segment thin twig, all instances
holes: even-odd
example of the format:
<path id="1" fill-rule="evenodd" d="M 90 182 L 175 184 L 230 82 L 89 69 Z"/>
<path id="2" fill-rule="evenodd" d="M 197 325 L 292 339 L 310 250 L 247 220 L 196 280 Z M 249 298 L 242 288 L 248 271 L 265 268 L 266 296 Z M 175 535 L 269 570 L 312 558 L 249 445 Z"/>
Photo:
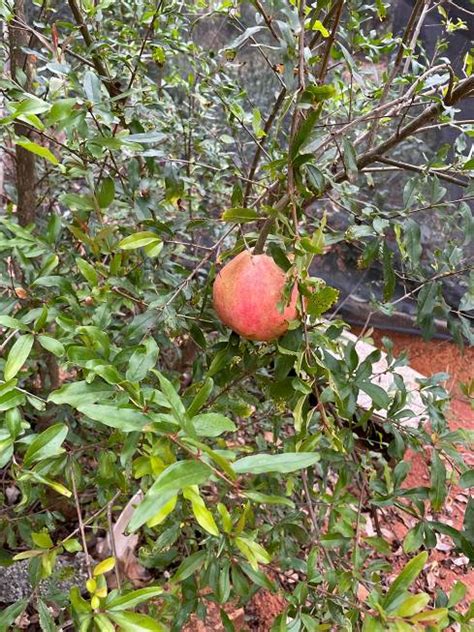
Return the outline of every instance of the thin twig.
<path id="1" fill-rule="evenodd" d="M 434 175 L 440 178 L 463 187 L 468 187 L 469 182 L 458 178 L 449 174 L 444 173 L 438 169 L 431 169 L 397 160 L 380 156 L 375 160 L 377 161 L 390 166 L 399 169 L 411 171 L 418 173 L 427 173 L 431 175 Z"/>
<path id="2" fill-rule="evenodd" d="M 116 579 L 117 587 L 120 592 L 121 589 L 121 579 L 120 575 L 119 562 L 117 554 L 115 538 L 113 525 L 112 512 L 112 505 L 113 501 L 110 501 L 107 505 L 107 515 L 109 535 L 111 546 L 112 551 L 115 562 L 114 571 Z"/>
<path id="3" fill-rule="evenodd" d="M 335 15 L 334 20 L 329 37 L 326 42 L 323 58 L 318 75 L 318 82 L 323 83 L 326 76 L 330 53 L 335 40 L 336 35 L 339 24 L 341 18 L 344 0 L 338 0 L 335 11 Z"/>
<path id="4" fill-rule="evenodd" d="M 78 519 L 79 527 L 79 531 L 81 535 L 82 544 L 86 560 L 86 565 L 88 573 L 89 578 L 92 578 L 92 570 L 90 558 L 88 551 L 87 543 L 83 521 L 81 511 L 79 499 L 77 491 L 74 469 L 71 466 L 71 478 L 76 511 Z"/>

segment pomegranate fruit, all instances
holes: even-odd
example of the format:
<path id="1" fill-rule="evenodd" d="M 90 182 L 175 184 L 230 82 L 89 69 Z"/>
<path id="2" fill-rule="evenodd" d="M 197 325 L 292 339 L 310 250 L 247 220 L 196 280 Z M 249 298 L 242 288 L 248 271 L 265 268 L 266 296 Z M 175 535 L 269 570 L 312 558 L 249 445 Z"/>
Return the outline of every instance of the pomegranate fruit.
<path id="1" fill-rule="evenodd" d="M 213 290 L 214 307 L 220 321 L 245 338 L 257 341 L 268 341 L 278 338 L 287 331 L 289 321 L 297 317 L 296 305 L 298 293 L 296 283 L 293 288 L 290 301 L 281 313 L 278 309 L 278 304 L 283 298 L 283 292 L 287 279 L 283 270 L 268 255 L 254 255 L 248 251 L 243 251 L 224 266 L 215 279 Z"/>

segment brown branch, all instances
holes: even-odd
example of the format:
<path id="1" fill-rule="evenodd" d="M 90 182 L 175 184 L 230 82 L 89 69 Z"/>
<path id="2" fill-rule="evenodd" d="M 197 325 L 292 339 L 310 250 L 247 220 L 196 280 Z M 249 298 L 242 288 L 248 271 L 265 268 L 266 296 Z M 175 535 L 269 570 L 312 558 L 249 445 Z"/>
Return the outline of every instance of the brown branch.
<path id="1" fill-rule="evenodd" d="M 421 166 L 408 163 L 401 161 L 379 156 L 376 161 L 390 166 L 396 168 L 404 170 L 411 171 L 418 173 L 427 173 L 431 175 L 434 175 L 444 180 L 466 188 L 469 184 L 469 182 L 461 179 L 436 169 L 427 169 Z"/>
<path id="2" fill-rule="evenodd" d="M 390 90 L 390 88 L 398 72 L 402 62 L 406 47 L 411 40 L 413 32 L 416 28 L 417 22 L 425 4 L 426 0 L 416 0 L 415 4 L 409 19 L 393 65 L 390 74 L 382 92 L 379 103 L 379 106 L 384 104 Z M 369 150 L 374 141 L 377 130 L 378 129 L 379 121 L 375 120 L 369 132 L 368 146 Z"/>
<path id="3" fill-rule="evenodd" d="M 278 113 L 284 101 L 287 91 L 285 87 L 283 87 L 279 94 L 271 112 L 266 121 L 263 128 L 264 134 L 261 139 L 259 145 L 257 145 L 248 175 L 248 178 L 243 200 L 243 204 L 245 207 L 251 191 L 254 177 L 261 157 L 262 151 L 264 145 L 270 130 Z"/>
<path id="4" fill-rule="evenodd" d="M 121 93 L 118 85 L 114 82 L 100 56 L 93 50 L 94 42 L 84 21 L 81 10 L 76 0 L 67 0 L 72 13 L 81 33 L 83 39 L 86 45 L 90 50 L 91 57 L 94 67 L 99 75 L 104 81 L 107 90 L 112 98 Z"/>
<path id="5" fill-rule="evenodd" d="M 335 40 L 336 35 L 339 25 L 342 13 L 343 6 L 344 4 L 344 0 L 338 0 L 335 10 L 335 15 L 329 38 L 327 40 L 322 62 L 318 75 L 318 82 L 323 83 L 327 72 L 327 68 L 329 60 L 330 53 Z"/>
<path id="6" fill-rule="evenodd" d="M 273 37 L 279 42 L 280 40 L 278 34 L 274 28 L 273 25 L 271 16 L 268 16 L 263 6 L 259 0 L 254 0 L 255 6 L 263 18 L 265 22 Z"/>
<path id="7" fill-rule="evenodd" d="M 360 170 L 376 161 L 382 155 L 412 135 L 420 128 L 438 117 L 444 111 L 445 104 L 442 100 L 430 106 L 421 114 L 374 148 L 363 153 L 357 158 L 357 168 Z M 266 240 L 271 231 L 276 218 L 276 212 L 282 211 L 290 203 L 290 197 L 286 194 L 274 205 L 275 213 L 267 218 L 262 227 L 254 250 L 255 254 L 263 252 Z M 452 90 L 450 105 L 454 104 L 474 92 L 474 75 L 459 82 L 457 86 Z M 303 204 L 306 209 L 333 187 L 334 183 L 339 183 L 347 180 L 347 174 L 344 169 L 336 173 L 332 182 L 328 182 L 323 190 L 317 195 L 312 197 Z"/>

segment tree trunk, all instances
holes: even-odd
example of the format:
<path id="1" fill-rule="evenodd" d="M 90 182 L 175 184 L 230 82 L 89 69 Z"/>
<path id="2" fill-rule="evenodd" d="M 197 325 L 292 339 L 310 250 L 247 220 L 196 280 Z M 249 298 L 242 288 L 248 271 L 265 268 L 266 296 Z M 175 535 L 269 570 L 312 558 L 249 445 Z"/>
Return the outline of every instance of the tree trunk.
<path id="1" fill-rule="evenodd" d="M 32 87 L 33 71 L 33 64 L 28 55 L 23 52 L 21 48 L 29 46 L 28 32 L 20 27 L 18 23 L 26 23 L 25 6 L 25 0 L 15 0 L 14 7 L 14 16 L 15 20 L 9 27 L 10 53 L 10 69 L 12 79 L 21 85 L 25 91 L 30 92 Z M 17 195 L 17 212 L 19 224 L 24 226 L 35 221 L 36 199 L 35 190 L 36 178 L 35 155 L 20 146 L 16 146 L 16 173 Z M 15 133 L 19 136 L 29 137 L 31 132 L 24 124 L 17 122 L 14 127 Z"/>

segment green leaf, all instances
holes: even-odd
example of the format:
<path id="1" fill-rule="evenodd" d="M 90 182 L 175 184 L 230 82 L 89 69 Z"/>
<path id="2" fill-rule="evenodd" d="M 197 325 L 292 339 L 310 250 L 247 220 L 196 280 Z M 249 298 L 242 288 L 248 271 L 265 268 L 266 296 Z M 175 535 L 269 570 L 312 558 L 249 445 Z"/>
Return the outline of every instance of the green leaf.
<path id="1" fill-rule="evenodd" d="M 84 73 L 83 82 L 83 88 L 85 93 L 88 100 L 94 103 L 99 103 L 102 99 L 101 82 L 99 78 L 94 72 L 88 70 Z"/>
<path id="2" fill-rule="evenodd" d="M 463 600 L 467 592 L 467 587 L 464 583 L 460 581 L 456 581 L 450 593 L 448 603 L 446 607 L 451 608 L 458 604 L 459 602 Z"/>
<path id="3" fill-rule="evenodd" d="M 257 220 L 261 218 L 261 217 L 255 210 L 247 208 L 237 207 L 225 211 L 222 215 L 222 220 L 227 222 L 240 223 L 252 222 Z"/>
<path id="4" fill-rule="evenodd" d="M 128 526 L 129 532 L 134 532 L 144 524 L 151 520 L 153 525 L 159 524 L 162 517 L 166 517 L 174 508 L 177 495 L 176 490 L 169 490 L 162 493 L 154 493 L 149 490 L 142 501 L 135 510 Z M 161 512 L 163 516 L 158 516 Z"/>
<path id="5" fill-rule="evenodd" d="M 248 473 L 257 474 L 273 472 L 280 473 L 287 473 L 307 468 L 321 460 L 319 454 L 300 452 L 298 453 L 288 453 L 272 455 L 268 454 L 262 454 L 245 457 L 237 461 L 233 464 L 233 468 L 236 473 L 241 474 Z"/>
<path id="6" fill-rule="evenodd" d="M 166 139 L 167 135 L 160 132 L 147 132 L 143 133 L 132 134 L 126 137 L 125 136 L 125 140 L 142 144 L 147 144 L 160 142 Z"/>
<path id="7" fill-rule="evenodd" d="M 94 267 L 88 262 L 81 257 L 76 258 L 76 263 L 82 276 L 87 280 L 89 284 L 93 287 L 97 286 L 99 278 L 97 273 Z"/>
<path id="8" fill-rule="evenodd" d="M 308 86 L 303 92 L 301 96 L 301 103 L 310 103 L 315 104 L 331 98 L 335 95 L 336 91 L 333 85 L 326 84 L 321 86 L 312 85 Z"/>
<path id="9" fill-rule="evenodd" d="M 344 152 L 343 155 L 343 159 L 345 168 L 349 174 L 356 174 L 358 171 L 357 158 L 357 154 L 352 144 L 345 135 L 342 140 L 343 148 Z"/>
<path id="10" fill-rule="evenodd" d="M 320 20 L 315 20 L 315 21 L 311 23 L 311 29 L 315 31 L 318 31 L 325 38 L 329 37 L 330 34 L 323 24 Z"/>
<path id="11" fill-rule="evenodd" d="M 410 617 L 422 611 L 426 607 L 430 600 L 430 596 L 426 593 L 418 593 L 420 594 L 412 595 L 408 596 L 398 607 L 394 612 L 394 614 L 403 617 Z"/>
<path id="12" fill-rule="evenodd" d="M 26 150 L 45 159 L 56 166 L 59 162 L 55 155 L 47 148 L 40 145 L 28 139 L 18 140 L 17 139 L 16 144 L 22 147 Z"/>
<path id="13" fill-rule="evenodd" d="M 178 495 L 174 493 L 171 498 L 164 504 L 160 504 L 158 511 L 156 513 L 156 507 L 153 508 L 155 512 L 152 517 L 147 520 L 147 527 L 154 527 L 163 523 L 166 518 L 173 512 L 175 508 L 177 503 Z M 167 497 L 167 493 L 163 495 Z M 142 506 L 139 508 L 143 510 Z M 146 505 L 144 502 L 144 508 Z"/>
<path id="14" fill-rule="evenodd" d="M 6 361 L 4 369 L 4 378 L 6 382 L 16 376 L 29 356 L 31 350 L 34 342 L 34 338 L 32 334 L 26 334 L 19 337 L 15 342 L 11 348 Z"/>
<path id="15" fill-rule="evenodd" d="M 474 545 L 474 497 L 471 496 L 468 501 L 464 515 L 463 523 L 464 535 L 471 545 Z"/>
<path id="16" fill-rule="evenodd" d="M 315 290 L 307 300 L 306 308 L 309 315 L 317 318 L 327 311 L 336 303 L 339 298 L 339 291 L 336 289 L 326 285 L 325 287 Z"/>
<path id="17" fill-rule="evenodd" d="M 74 553 L 82 551 L 82 546 L 78 539 L 76 538 L 72 538 L 63 542 L 62 546 L 63 546 L 66 551 L 70 553 Z"/>
<path id="18" fill-rule="evenodd" d="M 49 549 L 53 547 L 54 545 L 48 532 L 34 532 L 31 534 L 34 544 L 40 548 Z"/>
<path id="19" fill-rule="evenodd" d="M 203 550 L 195 553 L 183 560 L 183 561 L 178 568 L 175 574 L 170 581 L 172 583 L 177 583 L 183 581 L 195 573 L 203 564 L 207 556 L 207 551 Z"/>
<path id="20" fill-rule="evenodd" d="M 11 627 L 16 619 L 23 613 L 29 603 L 29 599 L 22 599 L 4 609 L 0 614 L 0 632 L 6 632 L 11 629 Z"/>
<path id="21" fill-rule="evenodd" d="M 21 330 L 28 331 L 29 327 L 16 318 L 11 317 L 7 315 L 0 315 L 0 326 L 6 327 L 13 330 Z"/>
<path id="22" fill-rule="evenodd" d="M 125 612 L 118 613 L 112 612 L 108 613 L 110 617 L 115 623 L 119 625 L 121 630 L 125 632 L 144 632 L 148 631 L 153 632 L 166 632 L 167 628 L 162 625 L 157 621 L 149 616 L 148 615 L 125 611 Z"/>
<path id="23" fill-rule="evenodd" d="M 52 392 L 48 397 L 48 401 L 58 405 L 67 404 L 75 408 L 79 408 L 87 404 L 91 404 L 97 401 L 102 401 L 112 394 L 114 391 L 113 387 L 102 382 L 96 381 L 89 385 L 86 381 L 77 381 L 79 382 L 66 383 L 57 390 Z"/>
<path id="24" fill-rule="evenodd" d="M 234 432 L 236 428 L 235 424 L 228 418 L 223 415 L 215 413 L 197 414 L 191 421 L 191 422 L 198 436 L 209 437 L 215 437 L 219 436 L 225 432 Z"/>
<path id="25" fill-rule="evenodd" d="M 171 501 L 178 491 L 185 487 L 201 484 L 208 480 L 213 471 L 201 461 L 188 461 L 179 461 L 174 463 L 161 472 L 157 479 L 146 493 L 143 500 L 135 511 L 129 525 L 129 530 L 134 531 L 157 514 L 167 503 Z"/>
<path id="26" fill-rule="evenodd" d="M 417 267 L 419 263 L 422 252 L 421 237 L 421 230 L 419 224 L 412 219 L 406 219 L 403 225 L 404 229 L 404 244 L 412 267 Z"/>
<path id="27" fill-rule="evenodd" d="M 235 544 L 246 558 L 254 570 L 258 570 L 258 563 L 267 564 L 271 562 L 271 557 L 267 551 L 258 543 L 248 538 L 241 536 L 235 538 Z"/>
<path id="28" fill-rule="evenodd" d="M 90 404 L 91 405 L 82 405 L 78 407 L 79 412 L 91 419 L 110 427 L 116 428 L 124 432 L 128 432 L 141 431 L 146 425 L 151 423 L 151 419 L 144 414 L 134 409 L 128 408 L 121 408 L 114 406 Z"/>
<path id="29" fill-rule="evenodd" d="M 295 503 L 288 498 L 281 496 L 271 495 L 265 494 L 258 492 L 244 492 L 243 495 L 248 498 L 260 504 L 284 505 L 294 509 Z"/>
<path id="30" fill-rule="evenodd" d="M 147 256 L 151 258 L 157 257 L 161 252 L 164 246 L 163 242 L 158 238 L 151 242 L 144 247 L 144 251 Z"/>
<path id="31" fill-rule="evenodd" d="M 214 381 L 210 378 L 206 378 L 202 386 L 197 393 L 188 408 L 187 413 L 189 417 L 194 417 L 206 402 L 212 392 L 214 385 Z"/>
<path id="32" fill-rule="evenodd" d="M 384 283 L 383 296 L 385 303 L 391 300 L 393 296 L 396 286 L 396 280 L 393 262 L 394 257 L 394 253 L 389 249 L 386 242 L 384 242 L 383 249 L 383 267 Z"/>
<path id="33" fill-rule="evenodd" d="M 93 619 L 96 626 L 100 632 L 115 632 L 115 627 L 111 620 L 104 614 L 96 614 Z"/>
<path id="34" fill-rule="evenodd" d="M 381 387 L 377 385 L 370 382 L 361 382 L 356 385 L 370 397 L 374 405 L 375 409 L 387 409 L 390 404 L 390 399 L 388 395 L 385 390 Z"/>
<path id="35" fill-rule="evenodd" d="M 411 620 L 414 623 L 420 622 L 427 623 L 436 623 L 446 622 L 447 624 L 446 618 L 448 614 L 448 608 L 438 608 L 431 610 L 427 611 L 414 615 Z"/>
<path id="36" fill-rule="evenodd" d="M 65 353 L 65 348 L 61 342 L 49 336 L 42 335 L 38 335 L 37 339 L 40 345 L 46 350 L 53 354 L 57 357 L 62 357 Z"/>
<path id="37" fill-rule="evenodd" d="M 199 525 L 206 531 L 212 535 L 219 536 L 219 531 L 212 514 L 207 508 L 204 501 L 200 495 L 196 486 L 191 486 L 183 489 L 183 496 L 187 499 L 191 501 L 193 513 Z"/>
<path id="38" fill-rule="evenodd" d="M 123 595 L 115 597 L 106 603 L 107 611 L 118 610 L 120 611 L 129 608 L 133 608 L 140 604 L 149 600 L 163 593 L 163 589 L 157 586 L 148 587 L 133 591 Z"/>
<path id="39" fill-rule="evenodd" d="M 37 606 L 39 616 L 39 620 L 41 628 L 43 632 L 57 632 L 58 628 L 55 623 L 53 618 L 50 613 L 45 603 L 40 599 L 38 599 Z"/>
<path id="40" fill-rule="evenodd" d="M 56 424 L 48 428 L 35 438 L 29 446 L 26 452 L 23 463 L 27 467 L 33 463 L 60 454 L 65 451 L 60 448 L 68 433 L 68 427 L 63 424 Z"/>
<path id="41" fill-rule="evenodd" d="M 115 566 L 115 561 L 114 557 L 110 557 L 105 559 L 96 565 L 93 570 L 93 576 L 96 577 L 107 573 L 111 571 Z"/>
<path id="42" fill-rule="evenodd" d="M 99 207 L 103 209 L 108 207 L 113 202 L 115 195 L 115 187 L 114 180 L 110 177 L 106 177 L 102 182 L 101 187 L 97 195 L 97 200 Z"/>
<path id="43" fill-rule="evenodd" d="M 14 389 L 0 395 L 0 412 L 1 412 L 23 405 L 25 402 L 25 394 L 15 389 Z"/>
<path id="44" fill-rule="evenodd" d="M 384 609 L 387 609 L 406 591 L 415 580 L 421 572 L 427 561 L 428 557 L 428 553 L 425 551 L 420 553 L 409 561 L 402 570 L 398 576 L 393 582 L 388 591 L 383 602 Z"/>
<path id="45" fill-rule="evenodd" d="M 190 460 L 182 460 L 169 465 L 159 476 L 150 489 L 148 493 L 155 494 L 162 493 L 166 491 L 176 491 L 191 485 L 199 485 L 207 481 L 213 471 L 205 464 L 200 461 Z"/>
<path id="46" fill-rule="evenodd" d="M 431 481 L 430 498 L 433 511 L 438 512 L 442 507 L 447 494 L 446 475 L 446 468 L 437 451 L 433 451 L 431 461 Z"/>
<path id="47" fill-rule="evenodd" d="M 167 379 L 164 375 L 157 371 L 156 373 L 159 379 L 161 389 L 166 398 L 169 403 L 173 413 L 177 421 L 181 423 L 186 415 L 186 411 L 180 397 L 172 383 Z"/>
<path id="48" fill-rule="evenodd" d="M 460 487 L 465 488 L 469 488 L 474 487 L 474 468 L 463 473 L 460 478 L 459 483 Z"/>
<path id="49" fill-rule="evenodd" d="M 132 355 L 129 361 L 129 365 L 126 372 L 126 379 L 133 382 L 138 382 L 145 378 L 150 369 L 155 367 L 158 359 L 159 349 L 155 341 L 152 337 L 149 337 L 144 344 L 139 347 Z"/>
<path id="50" fill-rule="evenodd" d="M 142 231 L 129 236 L 121 240 L 118 245 L 121 249 L 126 250 L 131 250 L 140 248 L 160 240 L 157 234 L 149 231 Z"/>
<path id="51" fill-rule="evenodd" d="M 423 531 L 423 524 L 421 521 L 408 531 L 404 539 L 403 545 L 403 549 L 405 553 L 411 553 L 419 549 L 422 545 L 424 540 Z"/>

